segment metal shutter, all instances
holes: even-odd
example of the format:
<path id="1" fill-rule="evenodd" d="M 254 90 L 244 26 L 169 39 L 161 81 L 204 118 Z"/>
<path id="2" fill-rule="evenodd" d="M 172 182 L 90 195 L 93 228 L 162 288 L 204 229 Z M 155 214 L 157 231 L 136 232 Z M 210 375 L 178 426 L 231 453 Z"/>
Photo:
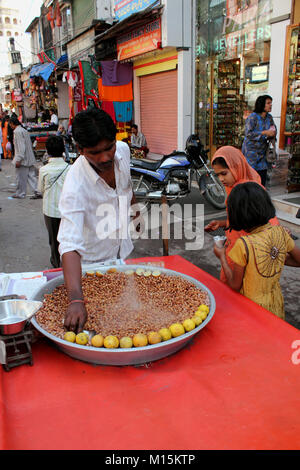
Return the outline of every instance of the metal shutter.
<path id="1" fill-rule="evenodd" d="M 140 77 L 140 98 L 141 132 L 145 135 L 150 152 L 160 154 L 167 154 L 177 149 L 177 116 L 178 104 L 177 95 L 177 70 L 153 74 Z"/>

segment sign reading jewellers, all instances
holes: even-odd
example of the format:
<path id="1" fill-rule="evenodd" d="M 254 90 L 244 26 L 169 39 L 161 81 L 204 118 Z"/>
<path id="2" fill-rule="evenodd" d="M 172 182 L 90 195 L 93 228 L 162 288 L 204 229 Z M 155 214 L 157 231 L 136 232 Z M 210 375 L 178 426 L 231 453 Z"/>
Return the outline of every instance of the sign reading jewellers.
<path id="1" fill-rule="evenodd" d="M 196 50 L 198 56 L 209 53 L 212 54 L 225 54 L 227 58 L 246 51 L 249 51 L 255 47 L 256 43 L 262 43 L 271 39 L 271 27 L 269 23 L 272 11 L 272 0 L 252 0 L 251 3 L 245 2 L 242 8 L 239 1 L 235 0 L 228 2 L 218 2 L 219 9 L 210 9 L 209 13 L 214 21 L 206 23 L 207 33 L 206 38 L 201 36 L 201 22 L 200 25 L 200 33 Z M 221 11 L 220 6 L 226 7 Z M 219 16 L 223 13 L 223 19 Z"/>
<path id="2" fill-rule="evenodd" d="M 116 17 L 119 21 L 123 20 L 133 14 L 143 10 L 150 6 L 151 5 L 157 2 L 157 0 L 114 0 L 115 8 L 115 13 Z"/>

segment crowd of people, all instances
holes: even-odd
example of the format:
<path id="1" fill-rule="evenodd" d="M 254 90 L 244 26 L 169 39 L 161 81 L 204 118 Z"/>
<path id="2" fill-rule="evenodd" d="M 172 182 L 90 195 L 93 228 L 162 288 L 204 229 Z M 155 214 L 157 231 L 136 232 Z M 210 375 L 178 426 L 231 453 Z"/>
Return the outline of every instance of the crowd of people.
<path id="1" fill-rule="evenodd" d="M 116 140 L 116 127 L 110 116 L 102 110 L 94 108 L 80 112 L 75 116 L 72 126 L 72 134 L 80 155 L 72 166 L 68 164 L 66 156 L 66 136 L 63 128 L 59 128 L 58 135 L 50 136 L 47 141 L 48 163 L 40 168 L 38 179 L 34 170 L 35 159 L 29 135 L 15 116 L 9 118 L 9 125 L 13 132 L 14 155 L 13 160 L 16 169 L 17 189 L 14 198 L 25 198 L 27 183 L 33 188 L 35 198 L 43 197 L 43 212 L 51 249 L 51 263 L 54 268 L 62 266 L 69 302 L 65 318 L 65 326 L 68 330 L 82 331 L 87 317 L 81 281 L 82 266 L 103 262 L 120 263 L 134 250 L 128 229 L 124 234 L 124 227 L 129 227 L 130 207 L 136 202 L 132 189 L 130 170 L 131 148 L 147 148 L 146 140 L 134 124 L 130 144 Z M 284 265 L 300 267 L 300 253 L 288 231 L 277 220 L 274 207 L 265 186 L 267 165 L 266 154 L 270 140 L 276 136 L 276 128 L 271 115 L 272 98 L 266 95 L 257 99 L 254 112 L 247 118 L 244 144 L 242 150 L 229 146 L 220 147 L 212 157 L 211 165 L 226 189 L 227 220 L 213 220 L 204 229 L 213 232 L 222 226 L 226 231 L 226 241 L 223 247 L 215 246 L 214 252 L 221 262 L 220 279 L 232 288 L 284 319 L 284 306 L 279 281 Z M 101 211 L 104 207 L 113 209 L 108 213 Z M 105 235 L 102 230 L 105 224 Z"/>

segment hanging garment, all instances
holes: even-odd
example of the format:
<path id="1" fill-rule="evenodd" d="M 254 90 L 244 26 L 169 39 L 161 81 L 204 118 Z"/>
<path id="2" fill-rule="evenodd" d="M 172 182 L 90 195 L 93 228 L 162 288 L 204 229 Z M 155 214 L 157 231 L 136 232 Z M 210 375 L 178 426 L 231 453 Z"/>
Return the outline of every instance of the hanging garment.
<path id="1" fill-rule="evenodd" d="M 102 86 L 101 91 L 102 99 L 108 101 L 123 102 L 132 101 L 133 97 L 132 82 L 128 83 L 130 84 L 119 86 Z M 99 82 L 98 84 L 98 89 L 99 87 Z"/>
<path id="2" fill-rule="evenodd" d="M 101 68 L 102 74 L 103 86 L 120 86 L 129 84 L 133 78 L 133 63 L 121 63 L 116 60 L 111 61 L 101 61 Z"/>
<path id="3" fill-rule="evenodd" d="M 114 122 L 114 123 L 116 122 L 116 118 L 115 113 L 114 103 L 110 101 L 102 101 L 101 108 L 110 115 Z"/>
<path id="4" fill-rule="evenodd" d="M 121 102 L 117 102 L 113 102 L 115 113 L 117 123 L 118 122 L 128 122 L 132 120 L 133 108 L 133 101 Z"/>

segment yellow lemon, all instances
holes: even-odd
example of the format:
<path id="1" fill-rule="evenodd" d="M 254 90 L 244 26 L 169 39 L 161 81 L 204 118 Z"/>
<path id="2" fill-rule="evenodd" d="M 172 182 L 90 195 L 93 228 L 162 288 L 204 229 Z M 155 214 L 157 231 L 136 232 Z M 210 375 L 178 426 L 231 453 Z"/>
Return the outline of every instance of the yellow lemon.
<path id="1" fill-rule="evenodd" d="M 162 338 L 159 332 L 150 332 L 148 335 L 148 340 L 149 344 L 156 344 L 160 342 L 161 342 Z"/>
<path id="2" fill-rule="evenodd" d="M 118 348 L 119 346 L 119 339 L 115 336 L 109 335 L 105 337 L 104 342 L 104 347 L 109 348 Z"/>
<path id="3" fill-rule="evenodd" d="M 131 348 L 133 346 L 133 342 L 131 338 L 129 337 L 122 337 L 120 340 L 120 347 L 123 348 Z"/>
<path id="4" fill-rule="evenodd" d="M 156 270 L 152 272 L 152 276 L 156 277 L 160 276 L 161 272 L 158 270 Z"/>
<path id="5" fill-rule="evenodd" d="M 107 273 L 112 273 L 117 272 L 117 268 L 116 268 L 112 267 L 114 268 L 109 268 L 107 271 Z"/>
<path id="6" fill-rule="evenodd" d="M 149 271 L 145 271 L 144 274 L 144 276 L 147 277 L 151 275 L 152 273 L 152 272 L 148 270 Z"/>
<path id="7" fill-rule="evenodd" d="M 209 311 L 209 307 L 207 305 L 203 304 L 199 306 L 197 310 L 198 311 L 202 311 L 207 313 L 208 315 Z"/>
<path id="8" fill-rule="evenodd" d="M 103 347 L 104 341 L 104 337 L 102 335 L 98 334 L 97 334 L 92 337 L 91 342 L 92 346 L 97 347 Z"/>
<path id="9" fill-rule="evenodd" d="M 136 274 L 140 276 L 144 274 L 144 269 L 141 268 L 137 268 L 136 270 Z"/>
<path id="10" fill-rule="evenodd" d="M 204 311 L 200 311 L 198 310 L 195 314 L 195 316 L 198 316 L 203 320 L 207 317 L 208 313 Z"/>
<path id="11" fill-rule="evenodd" d="M 163 328 L 159 330 L 159 334 L 161 335 L 163 341 L 166 341 L 172 338 L 172 336 L 171 331 L 167 328 Z"/>
<path id="12" fill-rule="evenodd" d="M 186 332 L 188 332 L 195 328 L 195 326 L 196 326 L 194 321 L 192 320 L 194 319 L 187 319 L 183 321 L 183 326 Z"/>
<path id="13" fill-rule="evenodd" d="M 125 271 L 125 274 L 130 275 L 134 274 L 134 270 L 129 270 Z"/>
<path id="14" fill-rule="evenodd" d="M 185 333 L 185 331 L 183 325 L 179 323 L 173 323 L 169 328 L 173 337 L 177 337 Z"/>
<path id="15" fill-rule="evenodd" d="M 87 271 L 86 274 L 88 276 L 93 276 L 94 275 L 94 271 Z"/>
<path id="16" fill-rule="evenodd" d="M 147 346 L 148 342 L 148 339 L 146 335 L 144 334 L 139 333 L 135 335 L 134 334 L 133 341 L 133 345 L 136 347 L 140 347 Z"/>
<path id="17" fill-rule="evenodd" d="M 196 326 L 198 326 L 202 323 L 202 319 L 199 315 L 195 315 L 192 319 L 194 322 Z"/>
<path id="18" fill-rule="evenodd" d="M 76 343 L 82 345 L 84 345 L 88 343 L 89 337 L 86 333 L 82 332 L 76 335 Z"/>
<path id="19" fill-rule="evenodd" d="M 64 340 L 71 342 L 75 342 L 76 336 L 77 335 L 73 332 L 66 332 L 64 336 Z"/>

